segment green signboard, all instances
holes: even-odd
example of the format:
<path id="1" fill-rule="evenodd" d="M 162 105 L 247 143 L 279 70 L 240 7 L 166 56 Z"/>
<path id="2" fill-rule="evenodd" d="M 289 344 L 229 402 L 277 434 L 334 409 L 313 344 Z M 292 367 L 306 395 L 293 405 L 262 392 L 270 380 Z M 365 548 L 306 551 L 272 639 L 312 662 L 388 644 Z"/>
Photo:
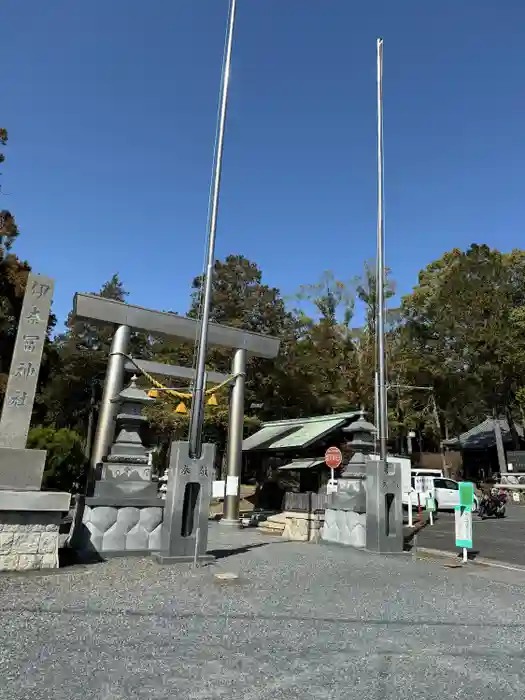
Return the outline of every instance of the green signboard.
<path id="1" fill-rule="evenodd" d="M 425 506 L 426 511 L 431 512 L 435 512 L 436 508 L 435 507 L 435 499 L 431 497 L 430 497 L 426 499 Z"/>
<path id="2" fill-rule="evenodd" d="M 459 482 L 459 505 L 464 508 L 472 508 L 474 501 L 474 487 L 473 483 L 469 482 Z"/>
<path id="3" fill-rule="evenodd" d="M 472 512 L 470 507 L 455 506 L 455 527 L 456 547 L 472 549 L 473 546 L 472 541 Z"/>

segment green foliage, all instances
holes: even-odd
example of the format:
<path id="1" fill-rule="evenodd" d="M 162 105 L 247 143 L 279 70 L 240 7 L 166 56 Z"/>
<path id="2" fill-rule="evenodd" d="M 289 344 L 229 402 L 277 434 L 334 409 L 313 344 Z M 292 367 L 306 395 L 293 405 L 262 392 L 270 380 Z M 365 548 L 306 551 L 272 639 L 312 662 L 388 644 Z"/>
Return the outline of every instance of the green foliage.
<path id="1" fill-rule="evenodd" d="M 53 381 L 49 381 L 39 397 L 39 404 L 45 406 L 46 422 L 57 426 L 77 430 L 84 434 L 86 429 L 92 392 L 99 397 L 105 375 L 108 355 L 114 330 L 112 326 L 97 325 L 74 320 L 70 314 L 66 332 L 56 337 L 53 343 L 54 361 Z M 125 301 L 127 294 L 119 277 L 116 273 L 103 285 L 98 294 L 104 298 Z M 147 341 L 143 334 L 134 333 L 131 342 L 131 354 L 144 358 L 148 358 Z"/>
<path id="2" fill-rule="evenodd" d="M 466 251 L 452 250 L 420 272 L 418 285 L 403 299 L 402 308 L 403 321 L 397 358 L 398 374 L 413 383 L 433 386 L 444 417 L 455 431 L 482 419 L 494 411 L 507 413 L 515 405 L 516 393 L 522 382 L 525 354 L 524 336 L 520 329 L 520 315 L 516 310 L 525 305 L 525 254 L 519 250 L 505 255 L 484 245 L 473 245 Z"/>
<path id="3" fill-rule="evenodd" d="M 19 234 L 19 231 L 14 218 L 10 211 L 4 209 L 0 209 L 0 234 L 2 245 L 1 255 L 4 256 L 6 250 L 9 250 L 12 246 L 14 241 Z M 6 146 L 8 141 L 8 131 L 4 128 L 0 128 L 0 146 Z M 0 165 L 5 161 L 5 154 L 0 150 Z M 0 182 L 0 196 L 2 193 L 2 187 Z"/>
<path id="4" fill-rule="evenodd" d="M 85 460 L 82 445 L 82 437 L 74 431 L 67 429 L 57 429 L 53 426 L 41 427 L 31 428 L 28 436 L 27 447 L 31 449 L 47 450 L 47 455 L 42 487 L 45 490 L 73 491 L 82 483 L 85 477 Z"/>

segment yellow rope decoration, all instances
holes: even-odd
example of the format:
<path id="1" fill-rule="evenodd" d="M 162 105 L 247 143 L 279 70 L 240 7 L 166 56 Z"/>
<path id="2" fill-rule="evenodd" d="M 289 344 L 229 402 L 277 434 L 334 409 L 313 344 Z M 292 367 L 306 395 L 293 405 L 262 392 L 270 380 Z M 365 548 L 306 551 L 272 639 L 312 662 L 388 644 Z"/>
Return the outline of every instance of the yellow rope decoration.
<path id="1" fill-rule="evenodd" d="M 151 375 L 140 367 L 140 366 L 131 356 L 124 355 L 137 369 L 144 377 L 150 381 L 155 388 L 179 399 L 191 399 L 194 394 L 190 393 L 180 392 L 169 388 L 160 383 Z M 205 391 L 203 394 L 213 396 L 218 391 L 230 383 L 234 379 L 236 375 L 231 375 L 223 382 Z"/>

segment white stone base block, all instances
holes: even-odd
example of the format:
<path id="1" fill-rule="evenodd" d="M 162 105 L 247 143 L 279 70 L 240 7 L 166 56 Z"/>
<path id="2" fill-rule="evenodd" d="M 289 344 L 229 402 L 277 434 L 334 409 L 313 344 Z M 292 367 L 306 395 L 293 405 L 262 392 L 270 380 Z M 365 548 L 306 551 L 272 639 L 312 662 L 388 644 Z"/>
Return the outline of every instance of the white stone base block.
<path id="1" fill-rule="evenodd" d="M 165 502 L 159 500 L 159 505 L 155 507 L 145 502 L 144 505 L 128 505 L 124 503 L 117 505 L 95 505 L 96 499 L 89 499 L 84 510 L 79 550 L 88 553 L 97 553 L 102 556 L 120 555 L 143 552 L 145 554 L 159 550 L 161 546 L 161 534 L 164 512 L 164 508 L 160 506 Z"/>
<path id="2" fill-rule="evenodd" d="M 325 520 L 322 532 L 322 539 L 327 542 L 331 542 L 344 545 L 351 546 L 355 548 L 364 549 L 366 545 L 366 514 L 362 514 L 343 510 L 325 509 Z"/>
<path id="3" fill-rule="evenodd" d="M 258 529 L 261 533 L 266 534 L 278 536 L 282 535 L 284 531 L 286 523 L 286 513 L 281 513 L 268 517 L 266 521 L 259 522 Z"/>
<path id="4" fill-rule="evenodd" d="M 320 514 L 318 515 L 309 513 L 293 512 L 285 512 L 286 519 L 284 530 L 282 536 L 287 539 L 295 541 L 312 542 L 319 542 L 321 530 L 323 526 L 324 516 Z"/>
<path id="5" fill-rule="evenodd" d="M 23 571 L 28 570 L 58 568 L 59 527 L 62 513 L 49 511 L 32 512 L 28 511 L 0 511 L 0 571 Z"/>

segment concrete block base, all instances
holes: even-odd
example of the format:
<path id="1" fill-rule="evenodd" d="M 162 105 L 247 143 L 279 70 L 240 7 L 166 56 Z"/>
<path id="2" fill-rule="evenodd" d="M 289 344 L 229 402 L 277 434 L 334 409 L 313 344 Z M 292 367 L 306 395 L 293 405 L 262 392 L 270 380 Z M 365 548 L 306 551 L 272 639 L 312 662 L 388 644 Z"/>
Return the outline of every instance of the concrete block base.
<path id="1" fill-rule="evenodd" d="M 326 509 L 325 514 L 325 520 L 322 532 L 322 537 L 323 541 L 335 543 L 353 547 L 359 549 L 364 549 L 366 545 L 366 514 L 357 513 L 350 511 L 331 509 Z"/>
<path id="2" fill-rule="evenodd" d="M 185 563 L 191 563 L 195 560 L 193 556 L 175 556 L 163 555 L 162 552 L 155 552 L 151 555 L 155 562 L 161 565 L 169 565 Z M 212 555 L 205 554 L 207 555 L 201 555 L 197 557 L 197 563 L 200 564 L 215 562 L 215 557 Z"/>
<path id="3" fill-rule="evenodd" d="M 0 490 L 0 571 L 21 571 L 58 568 L 59 528 L 62 515 L 69 510 L 71 497 L 69 493 L 32 491 Z"/>
<path id="4" fill-rule="evenodd" d="M 0 571 L 22 571 L 58 568 L 59 527 L 62 516 L 62 512 L 55 512 L 1 511 L 0 516 Z"/>

